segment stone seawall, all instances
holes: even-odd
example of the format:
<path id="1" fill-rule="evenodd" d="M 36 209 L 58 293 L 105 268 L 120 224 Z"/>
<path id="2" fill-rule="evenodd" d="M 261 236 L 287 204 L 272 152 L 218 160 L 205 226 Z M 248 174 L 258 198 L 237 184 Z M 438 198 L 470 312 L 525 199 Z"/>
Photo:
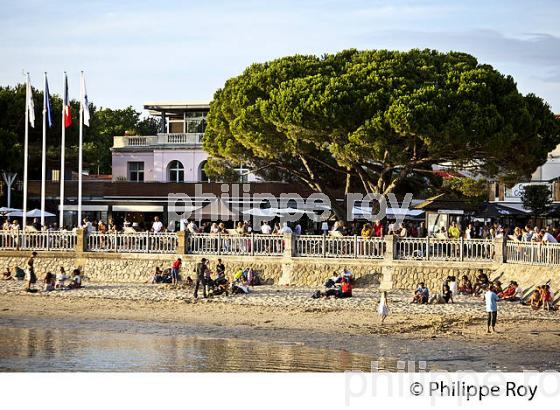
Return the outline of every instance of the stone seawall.
<path id="1" fill-rule="evenodd" d="M 339 272 L 346 268 L 351 270 L 356 280 L 356 286 L 380 286 L 386 289 L 414 289 L 419 282 L 424 282 L 432 289 L 439 289 L 444 278 L 451 274 L 459 278 L 464 275 L 474 278 L 480 268 L 493 278 L 500 276 L 502 282 L 506 283 L 510 280 L 517 280 L 522 287 L 543 283 L 550 279 L 555 290 L 560 286 L 560 274 L 551 266 L 534 266 L 504 263 L 412 261 L 394 260 L 395 261 L 327 258 L 220 256 L 226 267 L 226 273 L 233 274 L 237 269 L 251 267 L 256 271 L 262 282 L 266 284 L 319 287 L 335 271 Z M 56 252 L 39 252 L 36 262 L 36 270 L 41 280 L 47 270 L 56 273 L 62 265 L 69 273 L 75 267 L 81 267 L 89 280 L 100 282 L 120 282 L 139 283 L 148 281 L 157 266 L 169 267 L 177 255 L 94 253 Z M 25 268 L 30 252 L 4 251 L 0 253 L 0 269 L 20 267 Z M 183 262 L 182 274 L 193 276 L 195 264 L 201 259 L 201 255 L 181 255 Z M 217 262 L 218 256 L 209 256 L 212 268 Z"/>

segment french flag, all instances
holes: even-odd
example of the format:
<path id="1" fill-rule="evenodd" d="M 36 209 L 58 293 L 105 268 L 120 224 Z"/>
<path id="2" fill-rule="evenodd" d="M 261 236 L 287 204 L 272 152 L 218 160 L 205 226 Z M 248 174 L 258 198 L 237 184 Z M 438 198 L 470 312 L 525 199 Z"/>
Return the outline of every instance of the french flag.
<path id="1" fill-rule="evenodd" d="M 72 125 L 72 121 L 70 106 L 70 102 L 68 96 L 68 82 L 66 73 L 65 72 L 64 79 L 63 105 L 64 125 L 66 128 Z"/>

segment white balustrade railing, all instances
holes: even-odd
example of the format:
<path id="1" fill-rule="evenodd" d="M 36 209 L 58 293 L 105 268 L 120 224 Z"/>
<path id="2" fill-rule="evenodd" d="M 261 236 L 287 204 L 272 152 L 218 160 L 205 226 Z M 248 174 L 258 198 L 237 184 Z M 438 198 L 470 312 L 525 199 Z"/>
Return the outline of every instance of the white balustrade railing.
<path id="1" fill-rule="evenodd" d="M 497 244 L 491 240 L 476 239 L 464 240 L 425 238 L 394 238 L 393 244 L 393 258 L 403 260 L 420 260 L 468 262 L 472 261 L 489 262 L 494 260 Z M 186 236 L 186 253 L 214 255 L 284 256 L 290 236 L 253 234 L 244 236 L 221 234 L 196 234 Z M 365 238 L 358 236 L 294 235 L 292 255 L 298 257 L 337 258 L 383 259 L 386 253 L 387 241 L 382 238 Z M 106 233 L 92 232 L 86 236 L 86 251 L 96 252 L 147 253 L 181 253 L 178 248 L 179 240 L 177 233 L 164 233 L 156 234 L 149 232 L 123 233 Z M 58 231 L 47 231 L 29 232 L 6 230 L 0 230 L 0 250 L 17 250 L 72 251 L 76 250 L 77 236 L 74 232 Z M 504 248 L 504 259 L 509 263 L 541 265 L 560 265 L 560 244 L 548 244 L 529 242 L 507 241 Z"/>
<path id="2" fill-rule="evenodd" d="M 187 253 L 198 254 L 233 255 L 251 255 L 274 256 L 281 256 L 284 251 L 284 237 L 281 235 L 264 235 L 256 234 L 241 236 L 243 235 L 202 234 L 195 234 L 187 236 Z"/>
<path id="3" fill-rule="evenodd" d="M 560 244 L 527 242 L 521 241 L 508 241 L 506 244 L 506 258 L 508 263 L 513 263 L 539 265 L 560 265 Z"/>
<path id="4" fill-rule="evenodd" d="M 87 251 L 96 252 L 110 252 L 133 253 L 176 253 L 178 241 L 178 236 L 174 233 L 159 233 L 155 234 L 150 232 L 124 233 L 118 232 L 110 233 L 93 232 L 87 235 Z"/>
<path id="5" fill-rule="evenodd" d="M 456 240 L 452 239 L 418 238 L 395 238 L 395 259 L 416 260 L 453 261 L 493 261 L 495 250 L 495 245 L 493 241 L 482 239 L 471 239 L 465 240 L 461 238 Z"/>
<path id="6" fill-rule="evenodd" d="M 302 235 L 295 238 L 295 255 L 302 257 L 322 257 L 345 258 L 363 258 L 380 259 L 384 257 L 385 249 L 385 241 L 381 238 L 365 238 L 358 236 L 338 236 L 316 235 Z"/>
<path id="7" fill-rule="evenodd" d="M 76 234 L 72 232 L 60 231 L 10 231 L 0 230 L 0 249 L 25 250 L 63 251 L 74 251 L 76 244 Z"/>

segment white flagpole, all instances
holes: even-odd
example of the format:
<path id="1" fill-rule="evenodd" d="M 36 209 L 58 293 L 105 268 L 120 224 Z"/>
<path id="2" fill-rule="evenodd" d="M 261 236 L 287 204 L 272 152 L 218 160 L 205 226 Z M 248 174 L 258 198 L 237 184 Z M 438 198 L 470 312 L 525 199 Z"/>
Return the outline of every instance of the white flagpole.
<path id="1" fill-rule="evenodd" d="M 59 219 L 59 229 L 63 229 L 64 218 L 63 220 L 64 212 L 64 190 L 65 178 L 64 180 L 65 172 L 65 128 L 66 130 L 65 121 L 65 114 L 66 104 L 69 104 L 66 100 L 67 95 L 66 90 L 67 85 L 66 72 L 64 72 L 63 77 L 63 97 L 62 118 L 61 125 L 62 123 L 61 138 L 61 155 L 60 178 L 60 205 L 59 210 L 60 214 Z"/>
<path id="2" fill-rule="evenodd" d="M 79 144 L 78 175 L 78 227 L 82 227 L 82 170 L 83 162 L 82 164 L 83 155 L 82 151 L 83 141 L 83 96 L 84 91 L 83 88 L 83 70 L 81 73 L 80 99 L 81 98 L 80 104 L 79 117 Z"/>
<path id="3" fill-rule="evenodd" d="M 45 79 L 44 95 L 43 106 L 43 122 L 42 145 L 42 161 L 41 168 L 42 166 L 41 177 L 41 203 L 40 207 L 41 213 L 40 224 L 41 222 L 41 228 L 43 229 L 45 221 L 45 197 L 46 175 L 46 133 L 47 111 L 47 100 L 48 96 L 46 95 L 47 91 L 47 75 L 46 71 L 44 75 Z"/>
<path id="4" fill-rule="evenodd" d="M 27 217 L 27 196 L 28 174 L 28 145 L 29 123 L 29 99 L 33 97 L 30 94 L 30 82 L 29 73 L 27 73 L 26 86 L 26 97 L 25 120 L 25 125 L 24 148 L 24 170 L 23 193 L 23 212 L 22 227 L 25 232 L 26 227 Z"/>

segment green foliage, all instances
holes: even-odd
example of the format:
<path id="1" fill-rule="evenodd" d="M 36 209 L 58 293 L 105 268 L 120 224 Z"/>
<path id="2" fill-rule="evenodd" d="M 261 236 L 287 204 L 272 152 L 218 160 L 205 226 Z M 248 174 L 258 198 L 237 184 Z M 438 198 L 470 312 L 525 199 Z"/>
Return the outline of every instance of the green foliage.
<path id="1" fill-rule="evenodd" d="M 456 177 L 452 178 L 444 179 L 442 186 L 445 189 L 453 191 L 461 196 L 473 199 L 479 199 L 481 200 L 486 199 L 487 195 L 488 187 L 488 182 L 484 179 L 480 179 L 476 180 L 471 178 L 465 177 Z"/>
<path id="2" fill-rule="evenodd" d="M 551 191 L 547 185 L 526 185 L 523 190 L 522 197 L 523 206 L 531 211 L 535 217 L 543 215 L 547 211 L 549 207 L 552 203 L 551 195 Z"/>
<path id="3" fill-rule="evenodd" d="M 98 109 L 90 103 L 91 122 L 89 127 L 84 127 L 84 167 L 95 173 L 111 173 L 111 155 L 110 148 L 113 144 L 113 136 L 124 135 L 125 131 L 146 135 L 154 135 L 158 129 L 158 120 L 150 117 L 141 120 L 140 114 L 130 106 L 123 109 Z M 23 153 L 25 118 L 25 86 L 21 84 L 15 87 L 0 87 L 0 157 L 2 161 L 1 169 L 16 172 L 21 176 L 23 175 Z M 29 128 L 29 171 L 30 179 L 39 179 L 41 170 L 42 118 L 43 92 L 33 88 L 33 95 L 35 110 L 35 128 Z M 61 120 L 62 100 L 56 95 L 51 95 L 52 120 L 53 124 L 47 131 L 47 168 L 60 169 Z M 79 102 L 73 99 L 70 103 L 73 123 L 66 131 L 66 153 L 67 169 L 77 170 L 79 129 Z"/>
<path id="4" fill-rule="evenodd" d="M 487 176 L 519 178 L 529 176 L 535 168 L 545 162 L 547 154 L 560 142 L 559 126 L 547 104 L 534 95 L 521 96 L 512 77 L 503 75 L 488 65 L 479 64 L 473 56 L 457 52 L 442 53 L 431 50 L 413 50 L 406 52 L 379 50 L 362 51 L 346 50 L 339 53 L 318 56 L 295 55 L 248 67 L 243 74 L 230 79 L 215 93 L 207 120 L 204 147 L 212 156 L 225 160 L 221 164 L 243 163 L 262 174 L 271 170 L 309 185 L 314 190 L 331 194 L 342 190 L 348 174 L 353 188 L 357 186 L 368 192 L 388 193 L 397 191 L 413 178 L 428 186 L 432 180 L 427 175 L 434 164 L 446 163 L 457 168 L 463 167 Z M 226 166 L 208 170 L 218 173 L 226 171 Z"/>

